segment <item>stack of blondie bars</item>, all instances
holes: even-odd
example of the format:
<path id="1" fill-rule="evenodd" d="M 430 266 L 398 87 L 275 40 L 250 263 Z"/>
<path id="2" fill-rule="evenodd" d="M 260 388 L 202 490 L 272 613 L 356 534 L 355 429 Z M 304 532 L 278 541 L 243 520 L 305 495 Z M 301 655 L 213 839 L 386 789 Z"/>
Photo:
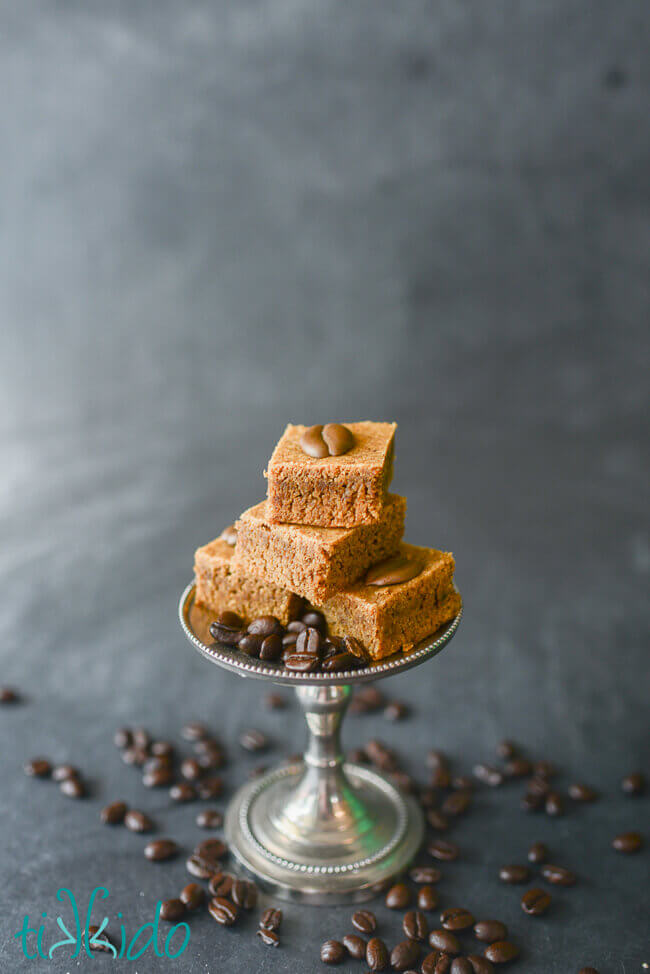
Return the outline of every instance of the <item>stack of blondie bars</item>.
<path id="1" fill-rule="evenodd" d="M 232 612 L 248 621 L 263 616 L 273 616 L 284 626 L 304 614 L 308 604 L 321 611 L 331 636 L 349 636 L 366 659 L 381 659 L 399 651 L 406 651 L 458 614 L 461 599 L 453 583 L 454 559 L 451 553 L 403 543 L 406 498 L 387 492 L 392 478 L 396 423 L 359 422 L 310 427 L 288 425 L 274 451 L 265 472 L 268 482 L 267 499 L 249 509 L 217 539 L 198 549 L 195 556 L 196 602 L 217 613 Z"/>

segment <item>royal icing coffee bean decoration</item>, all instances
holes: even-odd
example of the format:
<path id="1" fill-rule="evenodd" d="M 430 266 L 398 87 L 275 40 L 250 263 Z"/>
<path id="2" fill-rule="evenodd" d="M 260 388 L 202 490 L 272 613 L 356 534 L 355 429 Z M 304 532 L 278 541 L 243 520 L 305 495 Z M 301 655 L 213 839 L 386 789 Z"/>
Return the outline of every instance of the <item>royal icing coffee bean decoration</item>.
<path id="1" fill-rule="evenodd" d="M 398 555 L 387 559 L 371 567 L 365 578 L 365 584 L 379 587 L 400 584 L 415 578 L 421 571 L 421 567 L 417 562 L 402 555 Z"/>
<path id="2" fill-rule="evenodd" d="M 320 459 L 329 456 L 339 456 L 348 452 L 354 445 L 354 436 L 348 428 L 340 424 L 331 424 L 315 425 L 307 429 L 303 434 L 300 440 L 300 446 L 304 453 L 314 458 Z"/>

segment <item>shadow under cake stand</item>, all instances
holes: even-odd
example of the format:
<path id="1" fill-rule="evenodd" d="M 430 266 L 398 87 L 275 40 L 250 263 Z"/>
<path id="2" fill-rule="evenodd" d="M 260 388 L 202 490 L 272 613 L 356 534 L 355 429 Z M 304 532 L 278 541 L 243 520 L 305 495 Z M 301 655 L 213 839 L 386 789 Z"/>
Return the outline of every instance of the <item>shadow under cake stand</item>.
<path id="1" fill-rule="evenodd" d="M 414 798 L 398 790 L 382 773 L 344 761 L 340 745 L 340 726 L 351 695 L 351 686 L 392 676 L 431 659 L 451 640 L 459 625 L 462 613 L 409 651 L 348 672 L 300 674 L 289 672 L 280 665 L 254 659 L 237 649 L 215 642 L 208 629 L 216 614 L 195 604 L 195 586 L 192 582 L 183 592 L 179 607 L 180 623 L 188 639 L 208 660 L 243 677 L 251 677 L 294 688 L 306 718 L 310 737 L 303 761 L 282 766 L 245 784 L 236 792 L 226 812 L 225 833 L 231 852 L 264 889 L 278 897 L 315 904 L 359 902 L 374 895 L 374 887 L 403 870 L 412 860 L 422 841 L 424 829 L 422 813 Z"/>

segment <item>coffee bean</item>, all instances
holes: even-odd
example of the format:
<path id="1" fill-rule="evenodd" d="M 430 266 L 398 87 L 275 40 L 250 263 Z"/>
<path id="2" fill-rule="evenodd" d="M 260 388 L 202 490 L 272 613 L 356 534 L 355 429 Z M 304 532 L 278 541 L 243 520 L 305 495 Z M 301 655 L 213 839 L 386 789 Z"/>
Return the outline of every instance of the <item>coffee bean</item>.
<path id="1" fill-rule="evenodd" d="M 459 940 L 452 932 L 442 929 L 432 930 L 429 936 L 429 943 L 432 948 L 435 948 L 449 955 L 461 954 L 461 945 Z"/>
<path id="2" fill-rule="evenodd" d="M 449 827 L 449 822 L 439 809 L 431 808 L 427 812 L 427 822 L 431 828 L 437 831 L 446 831 Z"/>
<path id="3" fill-rule="evenodd" d="M 597 791 L 590 786 L 583 783 L 575 783 L 569 786 L 568 792 L 571 799 L 577 802 L 584 803 L 590 803 L 595 801 L 598 797 Z"/>
<path id="4" fill-rule="evenodd" d="M 225 897 L 215 897 L 209 901 L 208 908 L 210 914 L 216 922 L 223 926 L 231 926 L 235 924 L 239 916 L 239 910 L 237 906 Z"/>
<path id="5" fill-rule="evenodd" d="M 349 707 L 350 714 L 362 714 L 371 713 L 383 707 L 384 703 L 384 698 L 380 691 L 373 687 L 365 687 L 356 691 Z"/>
<path id="6" fill-rule="evenodd" d="M 506 963 L 515 959 L 519 954 L 519 948 L 512 942 L 506 940 L 499 941 L 486 947 L 483 955 L 494 964 Z"/>
<path id="7" fill-rule="evenodd" d="M 254 883 L 241 879 L 236 878 L 233 882 L 230 895 L 234 903 L 238 906 L 249 911 L 257 905 L 257 888 Z"/>
<path id="8" fill-rule="evenodd" d="M 196 819 L 196 823 L 200 828 L 209 829 L 220 828 L 223 823 L 223 817 L 221 813 L 214 809 L 205 809 L 198 813 Z"/>
<path id="9" fill-rule="evenodd" d="M 193 758 L 187 758 L 182 761 L 180 769 L 182 776 L 189 781 L 195 781 L 201 777 L 203 773 L 203 769 L 197 760 Z"/>
<path id="10" fill-rule="evenodd" d="M 171 786 L 169 793 L 170 797 L 174 802 L 181 803 L 187 803 L 196 800 L 197 796 L 197 790 L 188 782 L 181 782 Z"/>
<path id="11" fill-rule="evenodd" d="M 284 628 L 277 618 L 271 615 L 265 615 L 254 619 L 248 626 L 247 632 L 250 634 L 258 635 L 264 638 L 274 635 L 282 636 Z"/>
<path id="12" fill-rule="evenodd" d="M 319 669 L 321 665 L 318 656 L 309 654 L 292 653 L 284 658 L 285 667 L 289 672 L 306 673 L 314 672 Z"/>
<path id="13" fill-rule="evenodd" d="M 421 910 L 430 911 L 434 910 L 438 906 L 439 900 L 439 894 L 432 885 L 424 885 L 418 890 L 417 899 L 418 908 Z"/>
<path id="14" fill-rule="evenodd" d="M 577 878 L 575 874 L 564 867 L 550 864 L 542 865 L 541 873 L 544 879 L 548 882 L 554 885 L 559 885 L 565 887 L 569 887 L 575 885 Z"/>
<path id="15" fill-rule="evenodd" d="M 155 756 L 147 759 L 143 767 L 143 774 L 151 774 L 160 771 L 170 774 L 172 766 L 172 760 L 168 757 Z"/>
<path id="16" fill-rule="evenodd" d="M 535 812 L 540 810 L 543 804 L 543 796 L 528 792 L 521 798 L 520 804 L 522 809 L 527 812 Z"/>
<path id="17" fill-rule="evenodd" d="M 405 936 L 412 940 L 420 942 L 426 941 L 428 934 L 428 922 L 424 913 L 420 910 L 411 910 L 406 913 L 404 917 L 402 926 Z"/>
<path id="18" fill-rule="evenodd" d="M 234 884 L 235 878 L 232 874 L 225 872 L 217 871 L 209 880 L 209 891 L 212 896 L 217 897 L 229 897 L 231 893 Z"/>
<path id="19" fill-rule="evenodd" d="M 196 788 L 199 798 L 203 800 L 211 800 L 220 796 L 223 791 L 223 779 L 218 776 L 211 776 L 203 779 L 197 783 Z"/>
<path id="20" fill-rule="evenodd" d="M 324 615 L 317 610 L 312 609 L 302 614 L 301 621 L 304 626 L 314 628 L 318 630 L 323 634 L 327 631 L 327 624 Z"/>
<path id="21" fill-rule="evenodd" d="M 496 768 L 487 764 L 479 763 L 473 769 L 474 776 L 483 783 L 491 787 L 497 787 L 504 783 L 503 773 Z"/>
<path id="22" fill-rule="evenodd" d="M 440 861 L 453 861 L 457 859 L 459 854 L 459 847 L 454 843 L 440 839 L 436 839 L 428 845 L 427 850 L 432 857 Z"/>
<path id="23" fill-rule="evenodd" d="M 186 909 L 184 902 L 179 898 L 172 898 L 161 903 L 160 911 L 159 915 L 161 920 L 169 922 L 174 922 L 179 920 L 185 915 Z"/>
<path id="24" fill-rule="evenodd" d="M 276 932 L 261 926 L 256 932 L 256 936 L 258 936 L 266 946 L 278 947 L 280 942 L 279 936 Z"/>
<path id="25" fill-rule="evenodd" d="M 126 748 L 122 752 L 122 761 L 129 766 L 141 767 L 146 762 L 148 755 L 146 750 L 134 746 Z"/>
<path id="26" fill-rule="evenodd" d="M 131 808 L 126 814 L 124 818 L 124 825 L 131 831 L 139 833 L 144 833 L 152 831 L 154 826 L 152 821 L 145 813 Z"/>
<path id="27" fill-rule="evenodd" d="M 120 728 L 115 733 L 113 739 L 115 745 L 118 749 L 122 750 L 133 745 L 133 736 L 131 730 L 128 728 Z"/>
<path id="28" fill-rule="evenodd" d="M 467 929 L 473 925 L 475 920 L 472 914 L 467 910 L 463 908 L 452 907 L 444 910 L 440 917 L 441 924 L 447 931 L 459 931 Z"/>
<path id="29" fill-rule="evenodd" d="M 181 890 L 180 899 L 188 910 L 194 911 L 200 908 L 203 904 L 205 900 L 205 892 L 202 886 L 196 883 L 189 883 Z"/>
<path id="30" fill-rule="evenodd" d="M 384 971 L 389 965 L 390 960 L 388 950 L 383 940 L 377 937 L 372 937 L 367 945 L 366 954 L 366 963 L 372 972 Z"/>
<path id="31" fill-rule="evenodd" d="M 579 974 L 599 974 L 599 973 L 595 968 L 591 967 L 583 967 L 579 972 Z"/>
<path id="32" fill-rule="evenodd" d="M 362 937 L 354 934 L 346 934 L 343 938 L 342 942 L 350 956 L 355 959 L 360 960 L 364 959 L 366 955 L 367 943 Z"/>
<path id="33" fill-rule="evenodd" d="M 533 843 L 528 852 L 528 860 L 533 863 L 540 864 L 546 861 L 550 852 L 544 843 L 538 841 L 538 842 Z"/>
<path id="34" fill-rule="evenodd" d="M 527 793 L 533 795 L 544 798 L 549 793 L 550 789 L 549 780 L 541 776 L 534 775 L 527 783 Z"/>
<path id="35" fill-rule="evenodd" d="M 396 756 L 393 751 L 380 741 L 376 739 L 371 739 L 366 744 L 365 749 L 372 763 L 381 770 L 386 771 L 393 771 L 397 769 L 398 763 Z"/>
<path id="36" fill-rule="evenodd" d="M 320 657 L 322 650 L 322 640 L 320 632 L 316 628 L 308 627 L 298 635 L 295 646 L 296 653 L 301 654 L 307 654 L 313 656 Z"/>
<path id="37" fill-rule="evenodd" d="M 385 898 L 385 905 L 390 909 L 394 909 L 399 910 L 404 909 L 409 905 L 411 898 L 411 891 L 405 883 L 397 883 L 390 887 Z"/>
<path id="38" fill-rule="evenodd" d="M 199 764 L 204 771 L 211 770 L 216 770 L 224 766 L 225 762 L 225 755 L 223 751 L 217 744 L 201 751 L 198 755 L 197 760 Z"/>
<path id="39" fill-rule="evenodd" d="M 181 730 L 181 735 L 185 740 L 194 741 L 205 739 L 209 733 L 208 728 L 202 723 L 198 721 L 190 721 L 183 726 Z M 234 629 L 239 629 L 243 624 L 241 619 L 235 613 L 225 612 L 219 617 L 218 622 L 220 625 Z"/>
<path id="40" fill-rule="evenodd" d="M 537 776 L 549 780 L 557 775 L 557 770 L 553 763 L 547 760 L 540 760 L 534 763 L 533 769 L 535 776 Z"/>
<path id="41" fill-rule="evenodd" d="M 85 930 L 82 938 L 85 946 L 92 952 L 111 952 L 110 947 L 111 941 L 107 934 L 105 928 L 100 935 L 100 927 L 96 925 L 88 925 L 86 936 Z"/>
<path id="42" fill-rule="evenodd" d="M 532 766 L 531 762 L 524 758 L 514 758 L 506 762 L 504 766 L 503 772 L 506 777 L 515 779 L 529 776 L 532 771 Z"/>
<path id="43" fill-rule="evenodd" d="M 198 843 L 194 850 L 195 854 L 207 859 L 218 860 L 224 857 L 228 853 L 228 848 L 225 842 L 218 838 L 209 838 Z"/>
<path id="44" fill-rule="evenodd" d="M 408 557 L 402 554 L 390 557 L 372 566 L 365 575 L 364 584 L 370 586 L 383 587 L 406 583 L 421 574 L 422 564 L 418 559 Z"/>
<path id="45" fill-rule="evenodd" d="M 644 794 L 646 787 L 646 780 L 643 774 L 639 772 L 634 772 L 625 776 L 621 781 L 621 787 L 624 793 L 631 796 L 638 796 Z"/>
<path id="46" fill-rule="evenodd" d="M 485 943 L 493 943 L 500 940 L 505 940 L 508 934 L 507 927 L 502 922 L 495 920 L 484 920 L 476 923 L 473 928 L 473 932 L 476 939 Z"/>
<path id="47" fill-rule="evenodd" d="M 263 639 L 259 653 L 259 658 L 264 661 L 274 661 L 280 658 L 283 648 L 282 636 L 275 634 L 271 634 Z"/>
<path id="48" fill-rule="evenodd" d="M 473 968 L 469 960 L 463 957 L 457 957 L 452 962 L 450 970 L 450 974 L 473 974 Z"/>
<path id="49" fill-rule="evenodd" d="M 640 833 L 636 832 L 629 832 L 618 835 L 612 840 L 612 846 L 616 851 L 627 854 L 632 854 L 638 852 L 643 846 L 643 839 Z"/>
<path id="50" fill-rule="evenodd" d="M 467 959 L 470 964 L 474 974 L 493 974 L 494 970 L 493 964 L 488 959 L 478 955 L 468 955 Z"/>
<path id="51" fill-rule="evenodd" d="M 390 955 L 390 964 L 393 969 L 399 972 L 403 972 L 416 965 L 419 959 L 420 953 L 420 946 L 412 940 L 408 939 L 397 944 L 393 949 Z"/>
<path id="52" fill-rule="evenodd" d="M 259 923 L 260 926 L 268 930 L 277 932 L 280 928 L 283 916 L 281 909 L 271 908 L 267 908 L 262 914 Z"/>
<path id="53" fill-rule="evenodd" d="M 173 771 L 168 767 L 158 767 L 158 768 L 146 771 L 142 778 L 143 785 L 148 788 L 156 788 L 167 787 L 173 779 Z"/>
<path id="54" fill-rule="evenodd" d="M 288 623 L 286 628 L 287 632 L 296 633 L 296 635 L 301 632 L 307 627 L 306 623 L 299 620 L 295 620 Z"/>
<path id="55" fill-rule="evenodd" d="M 367 910 L 358 910 L 352 916 L 351 921 L 353 926 L 362 933 L 369 934 L 376 930 L 376 919 L 375 914 Z"/>
<path id="56" fill-rule="evenodd" d="M 349 635 L 345 635 L 342 639 L 339 648 L 343 651 L 348 652 L 356 658 L 359 665 L 370 660 L 364 646 L 358 639 Z"/>
<path id="57" fill-rule="evenodd" d="M 321 436 L 328 448 L 330 456 L 339 456 L 345 454 L 351 450 L 355 444 L 355 437 L 348 427 L 337 423 L 329 423 L 324 425 Z"/>
<path id="58" fill-rule="evenodd" d="M 346 951 L 342 943 L 333 939 L 327 941 L 322 944 L 320 952 L 320 957 L 322 962 L 329 965 L 334 965 L 342 963 L 346 957 Z"/>
<path id="59" fill-rule="evenodd" d="M 471 804 L 472 798 L 472 793 L 468 790 L 458 790 L 447 796 L 441 807 L 441 812 L 446 816 L 456 817 L 465 813 Z"/>
<path id="60" fill-rule="evenodd" d="M 86 789 L 82 781 L 76 777 L 65 778 L 60 784 L 60 791 L 67 797 L 74 799 L 83 799 L 86 795 Z"/>
<path id="61" fill-rule="evenodd" d="M 322 670 L 325 672 L 336 672 L 347 671 L 356 668 L 358 661 L 353 655 L 347 652 L 337 653 L 324 659 L 322 663 Z"/>
<path id="62" fill-rule="evenodd" d="M 168 860 L 178 855 L 179 851 L 178 845 L 171 839 L 162 838 L 149 842 L 144 848 L 144 855 L 149 861 L 159 862 Z"/>
<path id="63" fill-rule="evenodd" d="M 238 647 L 239 650 L 249 656 L 256 658 L 260 656 L 262 646 L 265 638 L 257 634 L 246 634 L 239 640 Z"/>
<path id="64" fill-rule="evenodd" d="M 54 767 L 51 776 L 54 781 L 59 782 L 71 777 L 80 777 L 79 769 L 70 764 L 62 764 Z"/>
<path id="65" fill-rule="evenodd" d="M 383 714 L 386 719 L 393 721 L 399 721 L 405 719 L 409 714 L 409 709 L 406 704 L 398 701 L 391 701 L 384 709 Z"/>
<path id="66" fill-rule="evenodd" d="M 266 750 L 269 745 L 268 739 L 265 734 L 258 730 L 250 728 L 242 732 L 239 738 L 239 743 L 242 748 L 250 752 L 260 752 Z"/>
<path id="67" fill-rule="evenodd" d="M 138 727 L 133 730 L 133 742 L 135 747 L 148 753 L 151 743 L 151 736 L 146 728 Z"/>
<path id="68" fill-rule="evenodd" d="M 123 801 L 117 800 L 104 807 L 100 813 L 100 819 L 103 824 L 114 825 L 123 823 L 126 814 L 128 810 L 128 805 Z"/>
<path id="69" fill-rule="evenodd" d="M 151 746 L 151 752 L 154 756 L 162 758 L 172 759 L 174 754 L 174 749 L 171 742 L 163 740 L 155 740 Z"/>
<path id="70" fill-rule="evenodd" d="M 237 646 L 244 635 L 243 626 L 243 622 L 239 625 L 228 625 L 219 621 L 216 621 L 210 624 L 209 629 L 210 633 L 216 642 L 220 643 L 227 646 Z"/>
<path id="71" fill-rule="evenodd" d="M 295 642 L 296 644 L 298 633 L 290 632 L 281 638 L 282 650 L 282 655 L 286 654 L 289 655 L 295 651 Z"/>
<path id="72" fill-rule="evenodd" d="M 423 974 L 446 974 L 451 967 L 452 959 L 450 955 L 439 950 L 435 950 L 424 958 L 421 968 Z"/>
<path id="73" fill-rule="evenodd" d="M 412 881 L 419 884 L 430 884 L 439 882 L 442 877 L 442 873 L 437 867 L 429 866 L 416 866 L 411 869 L 409 875 Z"/>
<path id="74" fill-rule="evenodd" d="M 557 791 L 552 791 L 547 794 L 545 801 L 545 810 L 547 815 L 554 817 L 564 814 L 564 805 L 562 797 Z"/>
<path id="75" fill-rule="evenodd" d="M 19 702 L 20 698 L 19 694 L 12 688 L 5 686 L 0 687 L 0 705 L 10 705 Z"/>
<path id="76" fill-rule="evenodd" d="M 24 765 L 24 771 L 27 776 L 34 777 L 45 778 L 50 776 L 52 771 L 52 765 L 47 759 L 41 758 L 32 759 Z"/>
<path id="77" fill-rule="evenodd" d="M 499 871 L 499 877 L 502 882 L 512 884 L 519 884 L 527 882 L 529 875 L 529 868 L 525 865 L 520 865 L 506 865 L 501 867 Z"/>
<path id="78" fill-rule="evenodd" d="M 517 746 L 512 740 L 504 739 L 498 743 L 496 750 L 497 756 L 503 759 L 512 759 L 516 757 L 518 752 Z"/>
<path id="79" fill-rule="evenodd" d="M 214 860 L 202 857 L 195 853 L 187 858 L 186 865 L 187 871 L 192 875 L 199 879 L 208 880 L 221 871 L 221 867 L 219 862 Z"/>
<path id="80" fill-rule="evenodd" d="M 521 901 L 522 910 L 528 915 L 537 917 L 543 915 L 548 909 L 551 903 L 551 897 L 547 892 L 539 888 L 532 888 L 523 895 Z"/>

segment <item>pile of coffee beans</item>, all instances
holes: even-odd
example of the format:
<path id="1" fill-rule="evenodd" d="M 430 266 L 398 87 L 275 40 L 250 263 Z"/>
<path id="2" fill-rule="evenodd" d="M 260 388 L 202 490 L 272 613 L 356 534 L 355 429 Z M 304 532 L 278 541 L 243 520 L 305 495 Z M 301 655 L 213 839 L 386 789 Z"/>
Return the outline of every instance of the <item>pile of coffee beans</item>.
<path id="1" fill-rule="evenodd" d="M 48 779 L 58 783 L 61 793 L 70 798 L 79 799 L 86 797 L 87 793 L 87 787 L 78 768 L 68 764 L 53 765 L 47 758 L 37 757 L 28 761 L 24 766 L 24 771 L 27 776 L 42 779 Z"/>

